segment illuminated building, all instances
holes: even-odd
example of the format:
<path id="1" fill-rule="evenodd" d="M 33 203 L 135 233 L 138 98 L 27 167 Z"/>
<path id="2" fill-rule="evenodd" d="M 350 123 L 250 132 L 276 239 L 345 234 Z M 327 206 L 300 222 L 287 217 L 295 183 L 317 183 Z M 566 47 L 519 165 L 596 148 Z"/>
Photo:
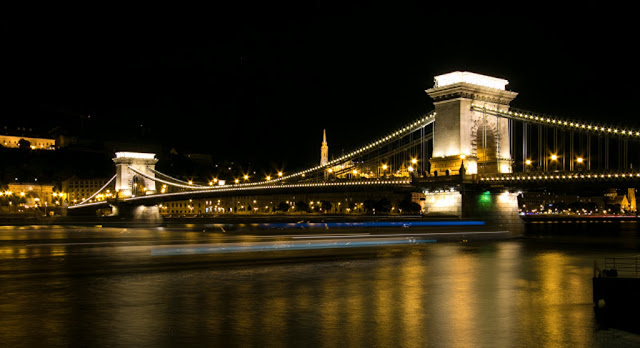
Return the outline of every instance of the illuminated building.
<path id="1" fill-rule="evenodd" d="M 87 198 L 104 186 L 109 179 L 103 178 L 93 178 L 81 179 L 74 176 L 62 182 L 62 192 L 66 193 L 66 198 L 69 204 L 80 202 Z M 109 186 L 103 190 L 102 196 L 95 198 L 100 199 L 107 199 L 114 194 L 114 186 L 112 183 L 110 188 Z"/>
<path id="2" fill-rule="evenodd" d="M 28 137 L 20 136 L 0 135 L 0 145 L 7 148 L 19 148 L 19 144 L 20 140 L 24 140 L 29 142 L 31 149 L 36 150 L 55 150 L 55 140 L 53 139 L 44 138 Z"/>
<path id="3" fill-rule="evenodd" d="M 56 202 L 53 200 L 54 184 L 42 184 L 20 183 L 13 183 L 8 185 L 8 191 L 17 196 L 24 197 L 24 201 L 26 205 L 32 207 L 36 205 L 41 206 L 46 204 L 49 205 Z"/>

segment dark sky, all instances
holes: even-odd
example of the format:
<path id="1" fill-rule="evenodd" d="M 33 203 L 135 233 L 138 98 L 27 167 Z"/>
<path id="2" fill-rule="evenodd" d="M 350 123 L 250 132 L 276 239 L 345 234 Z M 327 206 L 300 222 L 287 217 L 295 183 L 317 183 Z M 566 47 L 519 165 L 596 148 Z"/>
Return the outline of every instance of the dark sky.
<path id="1" fill-rule="evenodd" d="M 463 2 L 451 2 L 451 6 L 434 6 L 427 1 L 397 3 L 390 1 L 351 5 L 340 2 L 301 2 L 290 4 L 236 2 L 238 5 L 211 5 L 207 8 L 77 9 L 21 16 L 3 21 L 3 85 L 8 88 L 4 91 L 0 121 L 51 126 L 75 122 L 88 114 L 106 138 L 121 134 L 136 134 L 135 127 L 151 128 L 153 140 L 188 151 L 213 154 L 215 160 L 261 161 L 270 159 L 292 169 L 318 162 L 322 129 L 327 128 L 330 152 L 336 155 L 362 144 L 433 109 L 432 103 L 424 91 L 432 86 L 435 75 L 462 69 L 510 80 L 509 89 L 520 93 L 511 106 L 533 111 L 572 118 L 640 127 L 637 115 L 638 76 L 637 29 L 632 9 L 622 7 L 612 8 L 602 2 L 583 2 L 573 8 L 542 5 L 532 7 L 518 3 L 469 5 Z"/>

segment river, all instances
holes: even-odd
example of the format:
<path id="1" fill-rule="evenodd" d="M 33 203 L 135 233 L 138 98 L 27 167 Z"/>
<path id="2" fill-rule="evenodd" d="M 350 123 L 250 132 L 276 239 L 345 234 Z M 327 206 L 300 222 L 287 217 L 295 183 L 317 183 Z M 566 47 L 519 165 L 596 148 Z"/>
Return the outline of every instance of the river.
<path id="1" fill-rule="evenodd" d="M 157 347 L 168 346 L 263 347 L 397 347 L 621 347 L 640 344 L 640 335 L 604 327 L 596 321 L 592 301 L 591 280 L 594 262 L 613 256 L 637 256 L 640 243 L 637 223 L 607 223 L 563 224 L 529 224 L 524 238 L 490 240 L 462 239 L 444 242 L 429 236 L 410 236 L 405 229 L 402 236 L 375 236 L 365 230 L 326 235 L 309 232 L 283 235 L 275 233 L 245 235 L 210 226 L 134 228 L 38 226 L 0 227 L 0 278 L 2 293 L 0 304 L 0 336 L 5 346 L 95 346 Z M 316 247 L 330 242 L 342 243 L 339 248 Z M 312 237 L 307 249 L 294 247 Z"/>

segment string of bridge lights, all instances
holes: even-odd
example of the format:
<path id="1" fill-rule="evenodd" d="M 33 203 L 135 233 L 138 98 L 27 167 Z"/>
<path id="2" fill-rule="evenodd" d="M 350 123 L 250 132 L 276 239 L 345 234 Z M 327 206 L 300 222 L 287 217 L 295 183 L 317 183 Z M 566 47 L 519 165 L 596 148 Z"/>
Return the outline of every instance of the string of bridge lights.
<path id="1" fill-rule="evenodd" d="M 329 187 L 354 186 L 392 185 L 409 185 L 412 183 L 408 180 L 385 180 L 381 181 L 362 181 L 340 182 L 311 183 L 299 184 L 293 184 L 273 185 L 257 187 L 230 187 L 214 189 L 207 189 L 192 191 L 173 192 L 171 193 L 157 194 L 150 196 L 139 196 L 127 198 L 124 201 L 133 201 L 143 199 L 147 199 L 155 197 L 165 197 L 191 195 L 191 194 L 217 192 L 242 191 L 257 189 L 264 190 L 285 189 L 296 188 Z"/>
<path id="2" fill-rule="evenodd" d="M 483 105 L 472 104 L 471 108 L 477 111 L 487 111 L 514 118 L 518 118 L 522 120 L 538 122 L 540 123 L 559 126 L 564 126 L 578 130 L 598 132 L 610 134 L 629 136 L 640 137 L 640 131 L 636 131 L 602 126 L 598 126 L 584 123 L 574 122 L 564 120 L 557 118 L 553 118 L 508 110 L 501 110 L 497 108 Z"/>
<path id="3" fill-rule="evenodd" d="M 375 147 L 405 135 L 409 132 L 427 126 L 435 121 L 436 112 L 435 111 L 391 133 L 349 153 L 333 160 L 324 165 L 320 165 L 288 175 L 284 175 L 280 171 L 277 178 L 271 178 L 269 175 L 266 180 L 248 183 L 241 183 L 237 179 L 233 185 L 234 188 L 243 187 L 252 187 L 266 185 L 297 177 L 303 177 L 312 172 L 322 169 L 328 168 L 348 159 L 361 154 Z M 210 186 L 195 184 L 192 182 L 185 182 L 160 172 L 153 170 L 154 172 L 177 182 L 171 182 L 155 177 L 151 177 L 131 167 L 128 167 L 133 171 L 151 180 L 154 180 L 171 186 L 193 190 L 203 189 L 210 190 L 223 190 L 230 185 L 225 185 L 210 187 L 214 183 L 210 182 Z"/>
<path id="4" fill-rule="evenodd" d="M 619 179 L 626 178 L 624 179 L 640 178 L 640 173 L 602 173 L 598 174 L 567 174 L 559 175 L 561 174 L 553 175 L 511 175 L 503 176 L 481 177 L 479 181 L 516 181 L 539 180 L 566 180 L 589 179 Z"/>

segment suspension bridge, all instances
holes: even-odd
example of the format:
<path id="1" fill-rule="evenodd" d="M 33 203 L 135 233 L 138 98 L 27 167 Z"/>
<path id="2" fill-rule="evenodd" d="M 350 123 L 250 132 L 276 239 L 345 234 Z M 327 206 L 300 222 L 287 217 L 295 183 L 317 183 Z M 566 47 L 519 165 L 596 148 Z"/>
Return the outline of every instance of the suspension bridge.
<path id="1" fill-rule="evenodd" d="M 460 185 L 465 185 L 465 191 L 503 195 L 544 183 L 562 185 L 569 183 L 607 186 L 619 181 L 631 186 L 640 181 L 640 173 L 634 170 L 633 165 L 639 166 L 640 130 L 563 118 L 515 109 L 508 106 L 518 93 L 506 90 L 507 80 L 460 71 L 434 77 L 434 86 L 425 92 L 435 101 L 433 111 L 339 157 L 329 160 L 325 140 L 319 165 L 253 182 L 236 182 L 224 185 L 188 182 L 157 171 L 155 154 L 119 151 L 115 156 L 116 173 L 104 187 L 80 203 L 68 208 L 72 210 L 122 204 L 149 206 L 179 200 L 249 195 L 269 195 L 286 193 L 373 192 L 384 190 L 426 192 L 433 195 L 446 194 L 449 200 L 452 191 L 461 191 Z M 106 201 L 94 201 L 95 197 L 114 182 L 116 194 Z M 438 204 L 439 198 L 432 201 L 434 209 Z"/>

